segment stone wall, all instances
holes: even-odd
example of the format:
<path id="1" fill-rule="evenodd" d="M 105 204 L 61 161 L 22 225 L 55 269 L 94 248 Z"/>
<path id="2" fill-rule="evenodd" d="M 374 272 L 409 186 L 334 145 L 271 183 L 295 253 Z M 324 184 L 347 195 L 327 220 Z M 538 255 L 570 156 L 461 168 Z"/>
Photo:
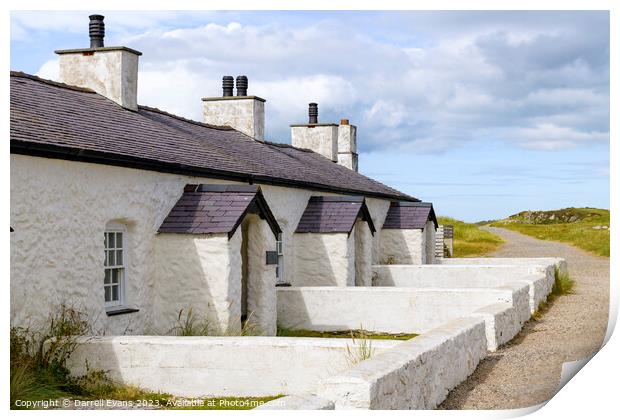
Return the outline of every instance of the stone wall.
<path id="1" fill-rule="evenodd" d="M 348 370 L 323 380 L 322 385 L 317 392 L 319 396 L 335 402 L 335 409 L 434 409 L 447 397 L 447 393 L 472 374 L 480 361 L 486 354 L 485 322 L 480 319 L 474 318 L 459 318 L 360 363 Z"/>
<path id="2" fill-rule="evenodd" d="M 486 306 L 497 303 L 510 303 L 517 312 L 516 320 L 521 324 L 530 318 L 528 286 L 523 284 L 512 284 L 508 283 L 502 286 L 487 288 L 418 289 L 406 287 L 300 287 L 278 288 L 277 295 L 278 325 L 291 329 L 305 329 L 319 331 L 335 331 L 355 329 L 392 333 L 423 333 L 439 326 L 455 318 L 466 316 Z"/>
<path id="3" fill-rule="evenodd" d="M 423 288 L 480 288 L 501 286 L 508 282 L 519 282 L 528 285 L 531 313 L 535 312 L 540 304 L 546 300 L 553 287 L 554 279 L 553 264 L 546 265 L 538 261 L 527 265 L 500 265 L 496 266 L 484 265 L 467 265 L 463 266 L 453 265 L 373 265 L 373 285 L 385 287 L 389 286 Z"/>
<path id="4" fill-rule="evenodd" d="M 522 265 L 526 266 L 537 265 L 552 265 L 558 268 L 561 273 L 568 274 L 568 267 L 565 259 L 557 257 L 520 258 L 493 257 L 491 258 L 459 258 L 443 259 L 440 263 L 444 265 L 492 265 Z"/>
<path id="5" fill-rule="evenodd" d="M 105 337 L 86 337 L 79 339 L 79 345 L 69 360 L 68 366 L 74 376 L 85 374 L 87 363 L 89 368 L 105 370 L 112 380 L 148 389 L 185 397 L 218 396 L 267 396 L 303 393 L 316 386 L 320 380 L 350 367 L 347 357 L 347 346 L 354 345 L 351 340 L 343 339 L 268 337 L 172 337 L 150 336 L 109 336 Z M 399 341 L 381 340 L 372 342 L 377 355 L 397 345 Z"/>

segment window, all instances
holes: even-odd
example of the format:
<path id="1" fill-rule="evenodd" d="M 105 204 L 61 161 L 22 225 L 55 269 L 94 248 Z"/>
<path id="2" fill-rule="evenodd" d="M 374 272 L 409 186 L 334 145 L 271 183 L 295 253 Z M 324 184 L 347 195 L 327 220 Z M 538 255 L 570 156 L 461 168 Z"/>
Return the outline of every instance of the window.
<path id="1" fill-rule="evenodd" d="M 121 306 L 124 302 L 124 291 L 126 259 L 125 253 L 126 241 L 126 230 L 123 225 L 109 225 L 104 234 L 104 247 L 105 251 L 104 268 L 105 273 L 104 282 L 105 307 Z"/>
<path id="2" fill-rule="evenodd" d="M 282 233 L 278 233 L 276 241 L 276 250 L 278 257 L 278 262 L 276 268 L 276 279 L 277 283 L 284 283 L 284 259 L 283 252 Z"/>

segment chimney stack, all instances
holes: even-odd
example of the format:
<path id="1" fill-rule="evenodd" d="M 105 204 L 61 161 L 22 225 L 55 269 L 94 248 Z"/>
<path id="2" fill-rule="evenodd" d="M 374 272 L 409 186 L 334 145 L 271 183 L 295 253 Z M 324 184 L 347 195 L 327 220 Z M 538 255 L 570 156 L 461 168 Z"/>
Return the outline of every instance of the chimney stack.
<path id="1" fill-rule="evenodd" d="M 91 89 L 124 107 L 131 110 L 137 111 L 138 58 L 143 53 L 126 47 L 104 47 L 105 28 L 103 15 L 91 15 L 89 25 L 90 47 L 86 48 L 63 50 L 58 50 L 54 52 L 59 55 L 60 81 L 67 84 Z"/>
<path id="2" fill-rule="evenodd" d="M 338 155 L 338 164 L 339 164 L 357 172 L 358 168 L 357 139 L 356 141 L 357 127 L 350 124 L 348 119 L 341 119 L 340 124 L 338 127 L 338 139 L 337 143 Z"/>
<path id="3" fill-rule="evenodd" d="M 236 96 L 233 96 L 233 83 L 234 81 L 232 76 L 224 76 L 222 80 L 223 96 L 219 97 L 210 97 L 202 98 L 203 104 L 203 121 L 208 124 L 222 126 L 228 126 L 245 134 L 258 141 L 264 141 L 265 116 L 264 112 L 265 100 L 256 96 L 248 96 L 248 77 L 243 75 L 236 78 Z"/>
<path id="4" fill-rule="evenodd" d="M 318 104 L 313 102 L 309 104 L 308 108 L 309 124 L 295 124 L 291 125 L 291 133 L 292 145 L 295 147 L 309 149 L 324 156 L 333 162 L 337 162 L 338 158 L 338 125 L 329 123 L 323 124 L 318 124 Z"/>

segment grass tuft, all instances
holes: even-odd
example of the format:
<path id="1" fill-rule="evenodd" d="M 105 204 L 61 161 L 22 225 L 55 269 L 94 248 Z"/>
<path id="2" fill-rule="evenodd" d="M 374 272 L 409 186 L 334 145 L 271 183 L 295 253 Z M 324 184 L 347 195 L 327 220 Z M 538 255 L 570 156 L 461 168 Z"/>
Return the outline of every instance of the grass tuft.
<path id="1" fill-rule="evenodd" d="M 557 297 L 573 293 L 574 281 L 567 273 L 561 273 L 557 265 L 554 269 L 554 276 L 555 280 L 551 292 L 546 301 L 540 303 L 536 311 L 532 315 L 532 319 L 536 321 L 540 320 L 545 313 L 547 312 L 554 301 Z"/>
<path id="2" fill-rule="evenodd" d="M 366 333 L 362 332 L 355 333 L 351 330 L 350 337 L 353 341 L 353 345 L 351 348 L 347 343 L 345 357 L 349 366 L 352 366 L 370 358 L 374 352 L 372 345 L 372 341 Z M 361 327 L 359 331 L 365 331 Z"/>
<path id="3" fill-rule="evenodd" d="M 568 273 L 561 273 L 558 267 L 554 267 L 554 275 L 555 279 L 551 294 L 551 295 L 555 296 L 559 296 L 568 294 L 572 293 L 574 285 L 574 280 L 570 277 Z"/>

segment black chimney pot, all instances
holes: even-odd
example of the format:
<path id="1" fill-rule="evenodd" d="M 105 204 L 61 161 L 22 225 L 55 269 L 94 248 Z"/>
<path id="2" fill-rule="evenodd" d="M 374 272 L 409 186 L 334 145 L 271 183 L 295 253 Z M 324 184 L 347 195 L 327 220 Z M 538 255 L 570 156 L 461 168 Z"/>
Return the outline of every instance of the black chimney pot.
<path id="1" fill-rule="evenodd" d="M 237 96 L 247 96 L 248 83 L 248 79 L 247 76 L 237 76 L 236 81 Z"/>
<path id="2" fill-rule="evenodd" d="M 318 104 L 316 103 L 310 103 L 308 112 L 309 114 L 309 124 L 318 124 Z"/>
<path id="3" fill-rule="evenodd" d="M 223 96 L 224 97 L 226 97 L 233 96 L 233 92 L 234 78 L 231 76 L 223 76 L 222 80 Z"/>
<path id="4" fill-rule="evenodd" d="M 105 16 L 99 15 L 90 15 L 89 18 L 90 19 L 89 26 L 90 48 L 100 48 L 104 47 L 105 26 L 103 21 Z"/>

